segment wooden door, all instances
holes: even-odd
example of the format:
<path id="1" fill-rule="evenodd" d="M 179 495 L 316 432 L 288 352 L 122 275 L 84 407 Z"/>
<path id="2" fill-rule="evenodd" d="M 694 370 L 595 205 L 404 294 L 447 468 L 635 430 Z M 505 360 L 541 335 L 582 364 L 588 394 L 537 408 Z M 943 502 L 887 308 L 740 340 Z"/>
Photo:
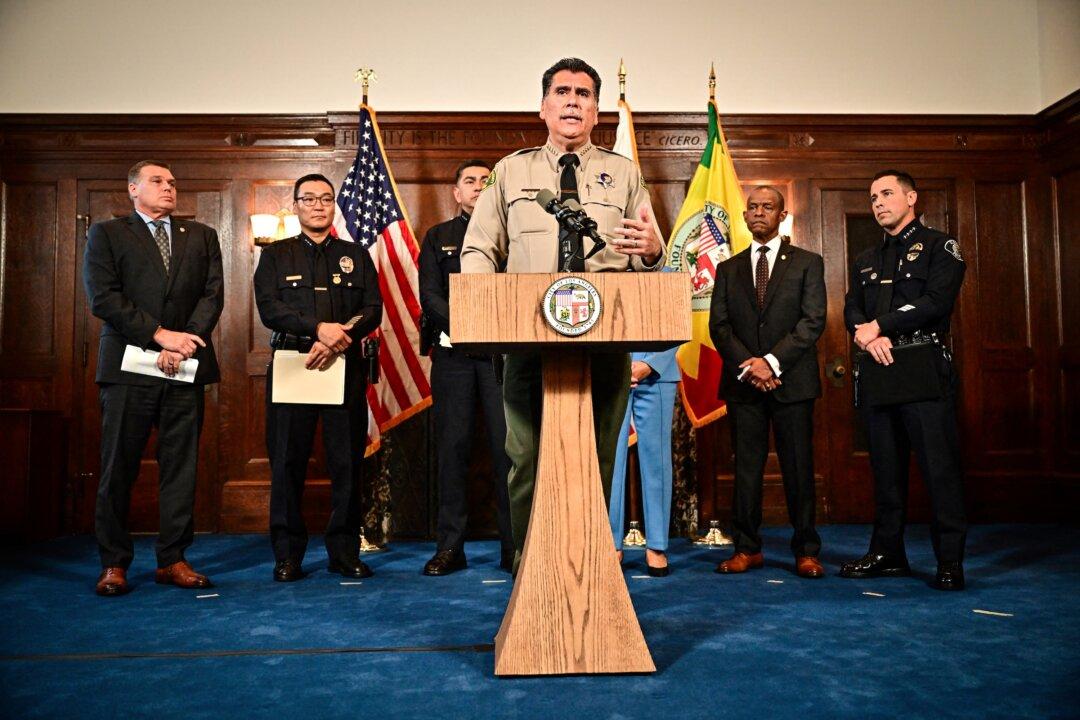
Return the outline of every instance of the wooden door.
<path id="1" fill-rule="evenodd" d="M 829 426 L 826 433 L 816 435 L 828 442 L 829 468 L 829 520 L 835 522 L 867 522 L 873 519 L 873 482 L 869 462 L 864 422 L 854 407 L 851 374 L 854 347 L 843 320 L 844 297 L 848 287 L 851 264 L 859 253 L 881 241 L 884 234 L 871 213 L 867 181 L 862 180 L 814 181 L 812 195 L 820 214 L 826 285 L 829 299 L 827 326 L 820 343 L 824 351 L 824 389 L 822 401 Z M 920 190 L 917 210 L 926 225 L 945 230 L 950 227 L 951 185 L 946 182 L 926 181 Z M 913 461 L 909 497 L 909 519 L 920 521 L 928 516 L 928 497 Z"/>
<path id="2" fill-rule="evenodd" d="M 79 531 L 93 530 L 94 508 L 100 468 L 101 415 L 98 388 L 95 382 L 98 341 L 102 322 L 91 314 L 82 282 L 82 267 L 88 228 L 93 223 L 130 215 L 133 209 L 123 181 L 112 179 L 83 181 L 78 184 L 78 204 L 79 220 L 75 305 L 76 348 L 81 348 L 81 363 L 76 363 L 74 383 L 76 400 L 73 416 L 76 470 L 79 486 L 77 493 L 76 526 Z M 200 442 L 195 512 L 196 530 L 217 530 L 220 493 L 218 465 L 218 385 L 208 385 L 206 389 L 205 413 Z M 198 221 L 216 228 L 228 227 L 227 184 L 221 181 L 181 181 L 178 187 L 177 218 Z M 154 532 L 159 527 L 157 473 L 155 432 L 151 436 L 144 451 L 139 476 L 132 494 L 129 528 L 135 532 Z M 220 331 L 216 328 L 213 334 L 214 343 L 220 348 Z"/>

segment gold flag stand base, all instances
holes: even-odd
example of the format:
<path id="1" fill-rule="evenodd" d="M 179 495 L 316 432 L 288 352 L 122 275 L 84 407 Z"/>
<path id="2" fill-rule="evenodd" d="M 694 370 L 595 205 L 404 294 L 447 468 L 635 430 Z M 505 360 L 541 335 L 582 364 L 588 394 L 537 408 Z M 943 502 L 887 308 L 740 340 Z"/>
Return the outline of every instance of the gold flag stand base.
<path id="1" fill-rule="evenodd" d="M 629 529 L 623 541 L 623 547 L 644 547 L 646 544 L 646 539 L 640 529 L 640 521 L 631 521 L 629 525 Z"/>
<path id="2" fill-rule="evenodd" d="M 708 532 L 704 535 L 694 540 L 693 544 L 698 545 L 713 546 L 711 547 L 732 545 L 733 541 L 721 531 L 718 520 L 711 520 Z"/>
<path id="3" fill-rule="evenodd" d="M 365 536 L 363 529 L 361 529 L 359 537 L 359 553 L 375 553 L 385 551 L 385 546 L 376 545 L 368 541 Z"/>

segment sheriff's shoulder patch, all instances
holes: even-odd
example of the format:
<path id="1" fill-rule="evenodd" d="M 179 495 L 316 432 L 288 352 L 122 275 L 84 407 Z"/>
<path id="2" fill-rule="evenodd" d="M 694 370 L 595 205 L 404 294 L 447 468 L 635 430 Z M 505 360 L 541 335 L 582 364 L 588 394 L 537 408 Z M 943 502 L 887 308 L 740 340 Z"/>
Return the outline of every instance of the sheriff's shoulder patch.
<path id="1" fill-rule="evenodd" d="M 495 184 L 496 180 L 496 174 L 495 170 L 491 170 L 486 179 L 482 190 L 485 190 Z"/>
<path id="2" fill-rule="evenodd" d="M 642 175 L 640 176 L 639 177 L 640 187 L 643 189 L 647 189 L 648 187 L 643 175 Z"/>
<path id="3" fill-rule="evenodd" d="M 944 249 L 952 255 L 957 261 L 963 262 L 963 259 L 957 239 L 949 238 L 944 245 Z"/>

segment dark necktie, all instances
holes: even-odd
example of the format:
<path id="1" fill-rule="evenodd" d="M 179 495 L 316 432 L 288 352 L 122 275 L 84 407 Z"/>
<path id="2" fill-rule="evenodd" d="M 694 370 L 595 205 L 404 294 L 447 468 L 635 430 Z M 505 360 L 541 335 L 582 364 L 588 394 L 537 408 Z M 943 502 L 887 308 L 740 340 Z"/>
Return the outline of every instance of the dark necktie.
<path id="1" fill-rule="evenodd" d="M 755 283 L 756 295 L 759 309 L 764 309 L 766 291 L 769 278 L 769 271 L 767 254 L 769 250 L 768 246 L 763 245 L 758 248 L 759 256 L 756 264 Z"/>
<path id="2" fill-rule="evenodd" d="M 565 204 L 567 200 L 572 199 L 578 200 L 578 187 L 575 168 L 579 163 L 579 159 L 577 155 L 573 153 L 568 153 L 559 158 L 559 164 L 562 168 L 560 182 L 560 199 Z"/>
<path id="3" fill-rule="evenodd" d="M 314 262 L 313 283 L 315 290 L 315 306 L 317 322 L 333 322 L 332 305 L 329 290 L 329 276 L 328 265 L 323 244 L 314 244 Z"/>
<path id="4" fill-rule="evenodd" d="M 170 266 L 170 245 L 168 231 L 166 230 L 164 220 L 157 220 L 153 222 L 155 229 L 154 238 L 157 245 L 163 261 L 166 275 L 168 274 Z"/>
<path id="5" fill-rule="evenodd" d="M 891 312 L 891 308 L 894 286 L 893 282 L 898 263 L 899 239 L 888 237 L 885 243 L 881 272 L 881 281 L 880 290 L 875 307 L 875 317 Z"/>
<path id="6" fill-rule="evenodd" d="M 580 238 L 570 238 L 564 229 L 560 229 L 559 238 L 559 269 L 568 268 L 570 272 L 585 272 L 585 264 Z M 559 158 L 559 164 L 562 168 L 560 180 L 560 200 L 565 204 L 569 199 L 578 200 L 578 187 L 576 173 L 576 166 L 580 163 L 577 155 L 573 153 L 568 153 Z"/>

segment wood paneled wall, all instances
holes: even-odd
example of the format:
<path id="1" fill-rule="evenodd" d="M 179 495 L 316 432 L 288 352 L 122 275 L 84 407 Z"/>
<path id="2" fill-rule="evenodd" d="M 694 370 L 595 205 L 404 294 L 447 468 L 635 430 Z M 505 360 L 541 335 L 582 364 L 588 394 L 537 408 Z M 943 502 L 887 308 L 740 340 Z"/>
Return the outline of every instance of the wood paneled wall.
<path id="1" fill-rule="evenodd" d="M 920 209 L 930 223 L 957 234 L 970 268 L 954 322 L 954 343 L 962 378 L 961 419 L 969 507 L 975 520 L 1065 519 L 1080 494 L 1080 344 L 1073 330 L 1080 325 L 1080 161 L 1077 123 L 1080 95 L 1074 95 L 1037 116 L 726 116 L 722 122 L 744 186 L 766 181 L 784 188 L 795 219 L 794 241 L 825 256 L 829 301 L 828 327 L 819 347 L 827 383 L 817 409 L 816 464 L 823 521 L 866 521 L 873 513 L 864 443 L 852 411 L 850 383 L 830 371 L 850 363 L 850 345 L 840 317 L 849 256 L 873 233 L 866 192 L 871 174 L 887 166 L 905 168 L 921 182 Z M 72 530 L 89 530 L 96 475 L 97 395 L 92 379 L 97 324 L 88 314 L 79 274 L 87 224 L 129 211 L 125 173 L 133 162 L 150 156 L 172 164 L 187 215 L 219 228 L 227 278 L 226 309 L 216 334 L 224 382 L 210 390 L 199 486 L 199 528 L 211 530 L 264 530 L 269 476 L 263 439 L 264 379 L 268 334 L 258 321 L 249 282 L 259 253 L 252 245 L 247 215 L 286 207 L 293 178 L 315 170 L 342 179 L 356 150 L 356 112 L 290 116 L 5 115 L 0 124 L 0 407 L 60 411 L 70 424 L 69 481 L 62 493 L 74 508 Z M 448 184 L 455 165 L 466 156 L 492 160 L 545 139 L 543 124 L 531 113 L 388 113 L 378 118 L 399 190 L 418 236 L 454 211 Z M 669 232 L 705 142 L 704 115 L 637 113 L 635 120 L 640 157 L 663 231 Z M 421 449 L 393 463 L 392 485 L 403 500 L 397 511 L 417 515 L 394 523 L 420 536 L 432 527 L 430 499 L 433 476 L 425 419 L 413 433 Z M 722 420 L 697 432 L 701 521 L 723 517 L 730 502 L 731 462 L 727 423 Z M 776 463 L 767 469 L 767 515 L 781 521 L 786 517 Z M 324 514 L 327 490 L 315 460 L 310 516 Z M 610 147 L 617 118 L 604 114 L 593 139 Z M 139 516 L 149 530 L 154 521 L 152 488 L 144 490 Z M 926 499 L 914 490 L 915 516 Z"/>

